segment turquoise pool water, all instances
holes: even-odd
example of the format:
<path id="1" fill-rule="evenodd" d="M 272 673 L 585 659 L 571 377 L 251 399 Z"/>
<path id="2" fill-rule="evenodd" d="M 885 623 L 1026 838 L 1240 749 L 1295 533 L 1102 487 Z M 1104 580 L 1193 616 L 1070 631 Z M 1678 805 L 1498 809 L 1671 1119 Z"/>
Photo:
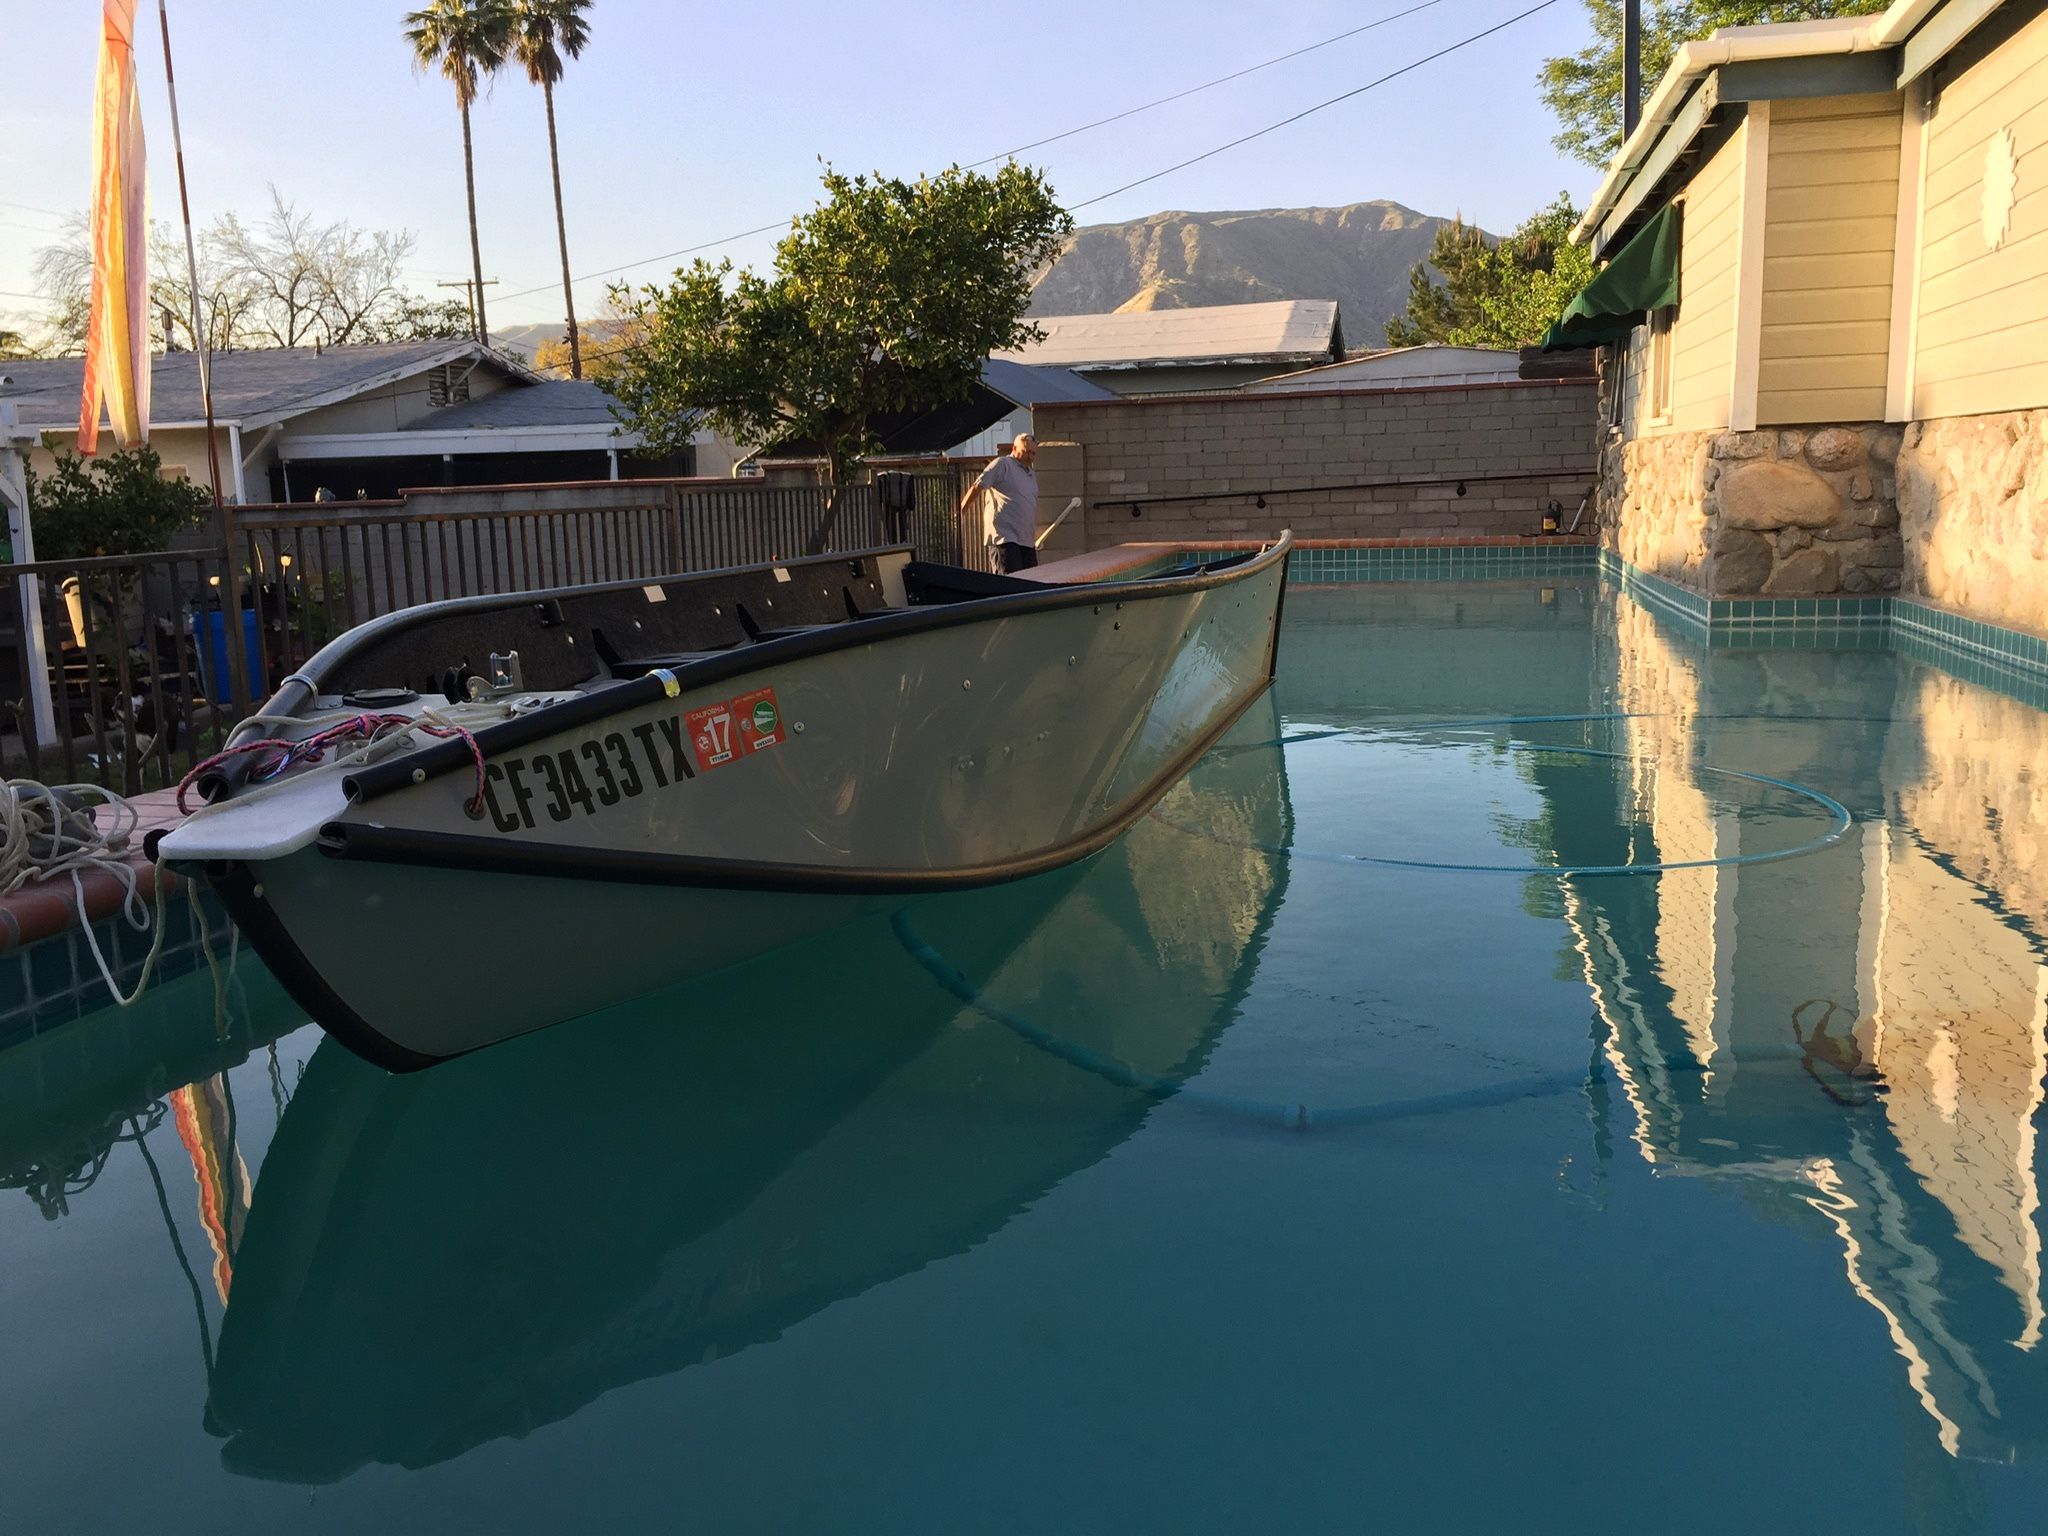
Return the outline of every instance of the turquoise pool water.
<path id="1" fill-rule="evenodd" d="M 229 937 L 130 1013 L 93 1013 L 0 1046 L 0 1528 L 9 1531 L 1252 1531 L 1887 1532 L 2036 1530 L 2048 1487 L 2038 1130 L 2048 1057 L 2048 717 L 2003 694 L 1884 651 L 1703 649 L 1590 576 L 1554 580 L 1305 587 L 1290 592 L 1278 688 L 1146 823 L 1089 865 L 1028 885 L 933 902 L 678 992 L 404 1079 L 382 1077 L 319 1036 Z M 434 957 L 469 963 L 456 914 Z M 531 914 L 525 956 L 546 955 L 546 914 Z"/>

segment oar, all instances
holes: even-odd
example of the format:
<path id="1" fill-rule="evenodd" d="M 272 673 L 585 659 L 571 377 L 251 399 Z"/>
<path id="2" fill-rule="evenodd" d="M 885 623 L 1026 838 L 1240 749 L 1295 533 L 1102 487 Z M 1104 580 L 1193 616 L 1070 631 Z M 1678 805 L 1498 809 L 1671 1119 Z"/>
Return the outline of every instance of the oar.
<path id="1" fill-rule="evenodd" d="M 1049 525 L 1037 534 L 1033 548 L 1042 548 L 1046 540 L 1067 516 L 1080 507 L 1082 499 L 1078 496 L 1074 496 Z"/>

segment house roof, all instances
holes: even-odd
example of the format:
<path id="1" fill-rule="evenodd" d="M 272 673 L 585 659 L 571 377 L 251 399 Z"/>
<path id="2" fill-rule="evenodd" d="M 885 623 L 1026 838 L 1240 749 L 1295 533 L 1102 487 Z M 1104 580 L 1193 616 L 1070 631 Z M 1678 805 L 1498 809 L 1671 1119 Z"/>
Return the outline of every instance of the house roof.
<path id="1" fill-rule="evenodd" d="M 446 363 L 478 358 L 522 378 L 531 377 L 521 365 L 466 338 L 315 348 L 256 349 L 218 352 L 211 357 L 215 422 L 248 428 L 266 426 Z M 23 425 L 60 430 L 76 428 L 83 381 L 82 357 L 0 362 L 0 400 L 16 402 Z M 151 415 L 154 426 L 193 425 L 204 421 L 196 353 L 180 352 L 152 358 Z"/>
<path id="2" fill-rule="evenodd" d="M 591 381 L 545 380 L 523 388 L 505 389 L 444 407 L 400 429 L 406 431 L 442 432 L 578 425 L 612 427 L 617 422 L 613 413 L 614 397 Z"/>
<path id="3" fill-rule="evenodd" d="M 1241 386 L 1247 392 L 1342 388 L 1349 385 L 1381 387 L 1388 384 L 1474 381 L 1517 378 L 1520 360 L 1517 350 L 1426 343 L 1414 346 L 1378 350 L 1317 367 L 1283 373 Z"/>
<path id="4" fill-rule="evenodd" d="M 1727 118 L 1724 108 L 1781 97 L 1894 91 L 1913 83 L 2004 5 L 2005 0 L 1899 0 L 1877 15 L 1718 28 L 1711 36 L 1684 43 L 1646 99 L 1639 123 L 1614 156 L 1572 237 L 1602 256 L 1615 249 L 1641 219 L 1674 194 L 1686 173 L 1682 157 L 1713 123 Z"/>
<path id="5" fill-rule="evenodd" d="M 1015 405 L 1028 406 L 1052 402 L 1076 402 L 1116 398 L 1113 393 L 1075 373 L 1062 368 L 1031 365 L 1003 358 L 992 357 L 984 362 L 981 375 L 982 385 Z"/>
<path id="6" fill-rule="evenodd" d="M 1098 314 L 1030 317 L 1045 333 L 1043 340 L 1020 349 L 996 354 L 996 360 L 1092 369 L 1152 365 L 1193 365 L 1328 359 L 1341 344 L 1338 307 L 1334 301 L 1288 300 L 1245 304 Z"/>
<path id="7" fill-rule="evenodd" d="M 1017 408 L 1052 402 L 1081 402 L 1116 399 L 1114 393 L 1064 369 L 1030 366 L 1002 359 L 985 360 L 980 382 L 960 399 L 924 411 L 886 413 L 869 424 L 884 454 L 906 456 L 942 454 L 1000 423 Z M 793 438 L 779 442 L 761 457 L 765 460 L 811 459 L 822 455 L 822 445 L 813 439 Z"/>

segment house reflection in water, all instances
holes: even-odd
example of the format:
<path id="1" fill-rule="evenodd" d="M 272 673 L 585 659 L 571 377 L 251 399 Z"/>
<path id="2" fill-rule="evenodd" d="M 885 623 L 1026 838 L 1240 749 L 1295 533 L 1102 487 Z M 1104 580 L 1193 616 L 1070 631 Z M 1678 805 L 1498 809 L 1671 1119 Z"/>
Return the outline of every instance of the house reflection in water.
<path id="1" fill-rule="evenodd" d="M 1773 834 L 1685 764 L 1726 760 L 1739 733 L 1743 766 L 1820 788 L 1848 802 L 1857 824 L 1843 842 L 1804 859 L 1565 883 L 1566 916 L 1595 1006 L 1602 1054 L 1633 1109 L 1635 1152 L 1662 1173 L 1730 1179 L 1767 1212 L 1833 1234 L 1852 1290 L 1881 1316 L 1911 1389 L 1950 1456 L 2006 1461 L 2048 1449 L 2048 1371 L 2039 1355 L 2043 1326 L 2038 1125 L 2048 1064 L 2048 796 L 2034 766 L 2048 759 L 2048 716 L 1987 689 L 1894 657 L 1704 649 L 1674 639 L 1641 607 L 1619 606 L 1603 671 L 1614 683 L 1628 755 L 1612 837 L 1637 839 L 1632 848 L 1559 848 L 1562 860 L 1740 858 Z"/>

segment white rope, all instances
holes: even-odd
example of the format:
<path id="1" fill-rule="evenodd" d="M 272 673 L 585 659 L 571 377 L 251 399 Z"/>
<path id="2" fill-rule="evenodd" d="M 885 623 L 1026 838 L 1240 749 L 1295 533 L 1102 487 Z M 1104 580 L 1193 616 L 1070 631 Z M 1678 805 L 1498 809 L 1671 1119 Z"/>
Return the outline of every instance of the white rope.
<path id="1" fill-rule="evenodd" d="M 124 996 L 98 943 L 86 903 L 82 874 L 100 869 L 121 885 L 121 915 L 137 933 L 152 927 L 151 912 L 139 894 L 139 871 L 129 856 L 140 815 L 125 798 L 101 786 L 88 784 L 46 785 L 26 778 L 0 781 L 0 893 L 11 893 L 29 884 L 68 876 L 89 948 L 114 1000 L 125 1008 L 140 998 L 161 952 L 164 936 L 163 908 L 165 871 L 155 870 L 156 909 L 153 940 L 134 991 Z M 99 808 L 110 812 L 104 825 L 95 813 Z"/>

